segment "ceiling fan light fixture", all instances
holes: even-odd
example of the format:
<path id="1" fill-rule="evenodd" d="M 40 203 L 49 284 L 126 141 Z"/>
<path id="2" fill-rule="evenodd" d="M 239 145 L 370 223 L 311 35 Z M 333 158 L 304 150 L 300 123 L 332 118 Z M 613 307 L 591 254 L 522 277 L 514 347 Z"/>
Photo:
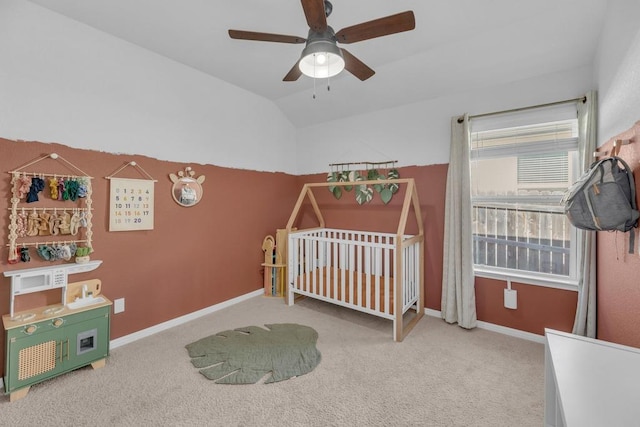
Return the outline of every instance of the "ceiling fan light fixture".
<path id="1" fill-rule="evenodd" d="M 325 78 L 332 77 L 340 73 L 345 68 L 345 62 L 341 51 L 336 44 L 330 41 L 322 40 L 309 42 L 303 51 L 298 65 L 302 73 L 313 78 Z"/>
<path id="2" fill-rule="evenodd" d="M 238 39 L 297 44 L 306 43 L 304 50 L 296 63 L 282 79 L 286 82 L 294 82 L 303 74 L 312 78 L 327 78 L 337 75 L 345 69 L 363 82 L 374 75 L 375 71 L 369 67 L 345 49 L 338 48 L 338 43 L 348 44 L 412 30 L 415 28 L 415 17 L 413 11 L 407 11 L 361 23 L 343 28 L 336 33 L 328 23 L 326 18 L 332 13 L 332 4 L 326 0 L 300 0 L 309 29 L 307 38 L 280 34 L 264 33 L 229 29 L 229 36 L 234 39 Z"/>

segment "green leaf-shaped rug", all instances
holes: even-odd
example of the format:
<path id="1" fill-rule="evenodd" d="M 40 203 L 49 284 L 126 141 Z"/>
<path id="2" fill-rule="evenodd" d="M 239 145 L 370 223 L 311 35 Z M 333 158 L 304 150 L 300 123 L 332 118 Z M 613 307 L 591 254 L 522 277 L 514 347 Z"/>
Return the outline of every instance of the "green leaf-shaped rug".
<path id="1" fill-rule="evenodd" d="M 192 363 L 207 378 L 222 384 L 253 384 L 270 373 L 270 377 L 266 379 L 265 384 L 281 381 L 311 372 L 320 362 L 321 356 L 316 347 L 318 333 L 312 328 L 297 324 L 267 324 L 266 328 L 251 326 L 224 331 L 189 344 L 186 347 Z"/>

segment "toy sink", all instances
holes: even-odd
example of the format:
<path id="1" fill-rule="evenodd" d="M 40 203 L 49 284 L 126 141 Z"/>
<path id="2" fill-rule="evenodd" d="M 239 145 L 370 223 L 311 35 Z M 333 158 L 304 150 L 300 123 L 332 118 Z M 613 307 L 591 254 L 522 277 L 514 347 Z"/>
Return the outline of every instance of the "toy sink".
<path id="1" fill-rule="evenodd" d="M 103 297 L 99 296 L 96 297 L 91 296 L 83 298 L 79 298 L 74 301 L 67 304 L 70 309 L 76 309 L 96 304 L 105 302 L 106 301 Z"/>

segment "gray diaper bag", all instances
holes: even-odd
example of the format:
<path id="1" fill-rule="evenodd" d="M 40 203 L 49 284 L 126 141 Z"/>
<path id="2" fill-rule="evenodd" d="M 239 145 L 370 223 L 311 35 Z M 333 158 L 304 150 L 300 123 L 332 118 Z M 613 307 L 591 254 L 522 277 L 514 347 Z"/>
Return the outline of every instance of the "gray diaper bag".
<path id="1" fill-rule="evenodd" d="M 636 202 L 636 190 L 632 171 L 624 160 L 616 156 L 612 156 L 593 163 L 587 172 L 567 190 L 562 200 L 565 213 L 572 224 L 578 228 L 597 231 L 614 230 L 625 232 L 637 227 L 640 214 L 637 209 Z M 634 233 L 630 233 L 630 253 L 633 252 Z"/>

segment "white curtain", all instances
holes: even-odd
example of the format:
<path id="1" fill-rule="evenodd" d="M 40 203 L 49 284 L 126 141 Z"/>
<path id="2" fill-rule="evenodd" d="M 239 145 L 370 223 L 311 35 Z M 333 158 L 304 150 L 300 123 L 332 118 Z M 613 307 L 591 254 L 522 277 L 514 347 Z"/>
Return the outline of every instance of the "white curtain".
<path id="1" fill-rule="evenodd" d="M 578 230 L 584 243 L 582 249 L 580 258 L 582 263 L 579 267 L 578 288 L 578 300 L 576 314 L 572 333 L 592 338 L 596 338 L 596 235 L 595 231 Z M 580 151 L 580 165 L 584 173 L 593 161 L 593 153 L 596 149 L 597 115 L 597 98 L 595 90 L 586 94 L 586 102 L 578 102 L 578 132 Z"/>
<path id="2" fill-rule="evenodd" d="M 460 326 L 469 329 L 477 326 L 472 250 L 470 171 L 469 119 L 466 114 L 460 124 L 457 117 L 452 118 L 451 125 L 451 139 L 450 158 L 447 177 L 445 209 L 445 220 L 443 260 L 443 275 L 441 309 L 442 318 L 449 323 L 456 323 Z"/>

